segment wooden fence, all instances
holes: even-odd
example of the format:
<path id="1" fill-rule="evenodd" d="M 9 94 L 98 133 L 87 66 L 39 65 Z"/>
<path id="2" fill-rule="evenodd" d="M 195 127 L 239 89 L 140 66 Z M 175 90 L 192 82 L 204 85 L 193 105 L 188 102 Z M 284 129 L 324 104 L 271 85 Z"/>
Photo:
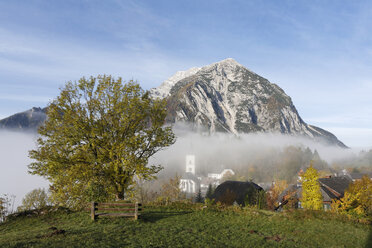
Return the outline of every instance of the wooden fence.
<path id="1" fill-rule="evenodd" d="M 137 220 L 141 213 L 142 208 L 142 204 L 137 202 L 135 203 L 102 203 L 92 202 L 91 205 L 90 209 L 91 213 L 91 219 L 94 220 L 98 218 L 98 216 L 105 216 L 114 217 L 119 216 L 134 217 L 135 220 Z"/>

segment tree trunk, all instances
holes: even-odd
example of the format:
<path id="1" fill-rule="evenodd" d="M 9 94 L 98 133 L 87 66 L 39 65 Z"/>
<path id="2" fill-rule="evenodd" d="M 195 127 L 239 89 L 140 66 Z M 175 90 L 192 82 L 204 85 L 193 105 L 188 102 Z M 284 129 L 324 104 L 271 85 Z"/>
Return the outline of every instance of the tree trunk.
<path id="1" fill-rule="evenodd" d="M 116 195 L 116 199 L 119 200 L 124 200 L 124 190 L 121 190 L 117 192 Z"/>

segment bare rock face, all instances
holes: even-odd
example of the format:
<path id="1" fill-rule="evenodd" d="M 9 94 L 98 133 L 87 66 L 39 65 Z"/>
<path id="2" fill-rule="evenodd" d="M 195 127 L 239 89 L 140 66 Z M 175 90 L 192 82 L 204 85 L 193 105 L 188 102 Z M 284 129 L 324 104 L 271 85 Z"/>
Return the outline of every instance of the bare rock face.
<path id="1" fill-rule="evenodd" d="M 185 78 L 181 78 L 179 73 L 172 77 L 178 80 L 167 80 L 157 89 L 152 89 L 153 97 L 167 98 L 168 106 L 167 122 L 173 123 L 181 121 L 192 123 L 196 127 L 204 127 L 210 132 L 227 132 L 235 134 L 257 132 L 277 132 L 286 134 L 302 136 L 342 147 L 347 147 L 332 134 L 320 128 L 306 124 L 299 115 L 289 96 L 279 87 L 241 65 L 233 59 L 224 60 L 201 68 L 193 68 L 184 73 Z"/>

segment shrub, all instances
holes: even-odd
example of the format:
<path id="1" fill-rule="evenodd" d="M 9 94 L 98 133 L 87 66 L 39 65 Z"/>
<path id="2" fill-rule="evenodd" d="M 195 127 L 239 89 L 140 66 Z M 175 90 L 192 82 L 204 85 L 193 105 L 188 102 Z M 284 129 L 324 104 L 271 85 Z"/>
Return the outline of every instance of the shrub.
<path id="1" fill-rule="evenodd" d="M 266 194 L 266 204 L 268 209 L 273 210 L 278 206 L 279 196 L 288 186 L 287 182 L 284 180 L 277 180 Z"/>
<path id="2" fill-rule="evenodd" d="M 182 199 L 182 195 L 183 195 L 180 188 L 180 176 L 176 175 L 175 176 L 174 178 L 170 178 L 169 181 L 163 184 L 161 189 L 161 193 L 160 193 L 162 198 L 165 199 L 165 204 L 169 204 L 169 202 L 172 202 L 177 201 Z"/>
<path id="3" fill-rule="evenodd" d="M 40 189 L 35 189 L 30 192 L 26 194 L 22 201 L 22 205 L 17 208 L 17 212 L 29 210 L 40 209 L 50 205 L 50 202 L 48 194 L 45 190 L 46 189 L 38 188 Z"/>
<path id="4" fill-rule="evenodd" d="M 245 206 L 251 206 L 255 207 L 259 209 L 263 209 L 266 208 L 266 194 L 264 190 L 257 190 L 253 188 L 250 188 L 246 194 L 244 202 Z"/>

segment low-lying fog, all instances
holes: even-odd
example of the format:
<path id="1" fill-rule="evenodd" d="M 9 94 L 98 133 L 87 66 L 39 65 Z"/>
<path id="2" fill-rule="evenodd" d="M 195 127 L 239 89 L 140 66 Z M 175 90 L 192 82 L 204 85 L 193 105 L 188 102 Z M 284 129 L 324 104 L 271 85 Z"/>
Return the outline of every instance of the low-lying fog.
<path id="1" fill-rule="evenodd" d="M 185 130 L 191 130 L 185 125 L 179 125 L 174 128 L 177 138 L 176 143 L 170 147 L 156 154 L 150 162 L 163 165 L 165 169 L 160 173 L 173 175 L 176 173 L 182 173 L 185 169 L 185 155 L 190 154 L 194 154 L 196 158 L 196 169 L 198 173 L 213 172 L 217 172 L 224 168 L 240 169 L 246 166 L 261 164 L 264 166 L 267 161 L 275 165 L 275 161 L 270 161 L 270 158 L 277 159 L 277 154 L 290 146 L 299 147 L 304 150 L 308 148 L 313 152 L 317 151 L 321 159 L 330 164 L 340 161 L 355 158 L 362 149 L 345 149 L 333 146 L 324 145 L 308 139 L 286 135 L 269 133 L 251 134 L 242 134 L 237 137 L 231 134 L 219 133 L 212 135 L 204 135 Z"/>
<path id="2" fill-rule="evenodd" d="M 158 153 L 151 159 L 151 163 L 158 163 L 164 165 L 164 170 L 160 173 L 160 177 L 174 176 L 177 172 L 178 176 L 183 173 L 185 168 L 185 155 L 193 153 L 196 157 L 196 169 L 198 173 L 219 172 L 224 168 L 240 169 L 254 165 L 263 167 L 267 164 L 272 164 L 266 168 L 273 170 L 277 162 L 278 154 L 290 146 L 302 147 L 305 150 L 308 146 L 313 153 L 316 150 L 319 154 L 320 158 L 330 164 L 337 160 L 346 160 L 357 156 L 360 150 L 345 149 L 327 146 L 305 139 L 277 134 L 249 134 L 238 137 L 232 135 L 219 133 L 211 136 L 199 134 L 189 131 L 187 127 L 182 125 L 175 128 L 177 139 L 176 143 L 170 147 Z M 30 134 L 4 131 L 0 131 L 0 194 L 16 195 L 15 205 L 18 206 L 25 194 L 36 188 L 43 187 L 48 188 L 48 182 L 41 177 L 28 174 L 28 170 L 27 166 L 31 161 L 28 157 L 28 151 L 35 148 L 36 134 Z"/>
<path id="3" fill-rule="evenodd" d="M 28 157 L 28 150 L 35 148 L 36 135 L 34 134 L 21 133 L 5 131 L 0 131 L 0 195 L 6 194 L 11 195 L 15 195 L 15 206 L 19 206 L 25 194 L 36 188 L 48 186 L 48 182 L 39 176 L 31 175 L 27 172 L 27 166 L 31 161 Z"/>

